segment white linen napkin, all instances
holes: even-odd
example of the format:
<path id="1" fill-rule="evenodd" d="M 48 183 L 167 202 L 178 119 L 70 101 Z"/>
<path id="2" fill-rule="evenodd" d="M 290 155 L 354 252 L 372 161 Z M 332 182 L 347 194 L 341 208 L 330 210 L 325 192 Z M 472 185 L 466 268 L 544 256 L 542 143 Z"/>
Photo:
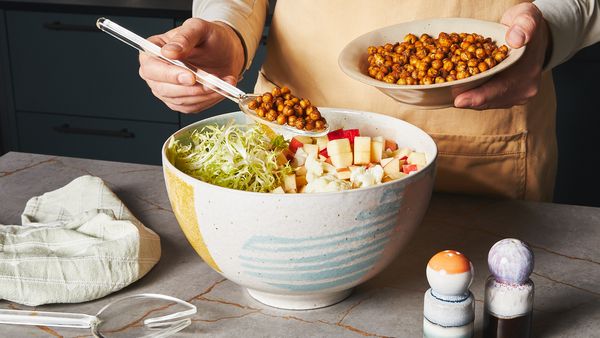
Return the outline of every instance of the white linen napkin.
<path id="1" fill-rule="evenodd" d="M 161 254 L 160 239 L 158 235 L 138 221 L 128 209 L 100 178 L 91 176 L 82 176 L 61 188 L 30 199 L 22 215 L 22 225 L 0 225 L 0 298 L 14 302 L 31 306 L 52 303 L 72 303 L 88 301 L 102 297 L 121 289 L 142 277 L 158 262 Z"/>

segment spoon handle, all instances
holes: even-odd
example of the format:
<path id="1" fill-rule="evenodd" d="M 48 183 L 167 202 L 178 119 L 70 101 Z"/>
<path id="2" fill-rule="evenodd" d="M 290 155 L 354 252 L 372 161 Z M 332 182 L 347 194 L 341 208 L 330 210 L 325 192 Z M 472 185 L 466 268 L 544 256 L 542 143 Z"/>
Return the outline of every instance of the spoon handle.
<path id="1" fill-rule="evenodd" d="M 186 69 L 194 73 L 198 82 L 208 87 L 212 90 L 217 92 L 221 95 L 239 104 L 241 98 L 246 97 L 246 93 L 234 86 L 209 73 L 208 73 L 197 67 L 184 61 L 174 60 L 166 57 L 161 54 L 160 47 L 123 27 L 105 18 L 99 18 L 96 24 L 98 28 L 121 41 L 139 50 L 173 65 Z"/>
<path id="2" fill-rule="evenodd" d="M 5 324 L 27 325 L 61 327 L 82 328 L 90 328 L 98 320 L 95 316 L 91 316 L 86 314 L 51 312 L 28 311 L 24 310 L 18 310 L 0 309 L 0 323 Z"/>

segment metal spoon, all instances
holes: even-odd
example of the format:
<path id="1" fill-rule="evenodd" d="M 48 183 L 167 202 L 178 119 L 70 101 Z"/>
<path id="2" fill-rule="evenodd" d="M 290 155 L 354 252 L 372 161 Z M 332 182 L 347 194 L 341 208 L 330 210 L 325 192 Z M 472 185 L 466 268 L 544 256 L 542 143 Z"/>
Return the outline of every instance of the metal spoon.
<path id="1" fill-rule="evenodd" d="M 96 25 L 101 30 L 123 42 L 139 50 L 173 65 L 186 69 L 194 73 L 196 77 L 196 81 L 225 97 L 237 103 L 241 110 L 248 116 L 260 123 L 267 125 L 274 130 L 284 130 L 288 133 L 316 137 L 326 135 L 329 131 L 329 125 L 326 124 L 325 129 L 318 131 L 313 131 L 301 130 L 288 125 L 281 125 L 264 119 L 260 117 L 252 110 L 248 108 L 248 103 L 260 94 L 247 94 L 236 87 L 205 71 L 185 61 L 174 60 L 166 57 L 161 54 L 160 47 L 110 20 L 105 18 L 99 18 Z"/>

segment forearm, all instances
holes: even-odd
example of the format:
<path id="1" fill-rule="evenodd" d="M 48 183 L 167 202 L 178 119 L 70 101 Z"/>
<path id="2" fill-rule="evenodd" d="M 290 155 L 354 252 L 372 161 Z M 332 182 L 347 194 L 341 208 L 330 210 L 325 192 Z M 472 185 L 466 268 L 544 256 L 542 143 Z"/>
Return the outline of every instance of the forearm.
<path id="1" fill-rule="evenodd" d="M 600 4 L 598 0 L 537 0 L 533 2 L 541 11 L 550 29 L 552 40 L 552 49 L 546 69 L 550 69 L 567 60 L 579 50 L 594 43 L 600 41 Z"/>
<path id="2" fill-rule="evenodd" d="M 209 21 L 220 21 L 226 23 L 234 29 L 240 37 L 244 46 L 246 63 L 245 68 L 247 69 L 251 63 L 261 38 L 267 11 L 268 0 L 194 0 L 193 5 L 193 17 L 200 18 Z"/>

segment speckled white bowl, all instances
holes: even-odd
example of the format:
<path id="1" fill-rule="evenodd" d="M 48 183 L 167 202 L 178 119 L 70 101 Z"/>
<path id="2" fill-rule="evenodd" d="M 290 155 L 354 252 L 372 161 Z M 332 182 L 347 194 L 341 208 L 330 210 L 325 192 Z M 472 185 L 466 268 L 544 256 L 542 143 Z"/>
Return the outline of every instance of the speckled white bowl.
<path id="1" fill-rule="evenodd" d="M 459 94 L 482 84 L 494 75 L 506 69 L 516 62 L 523 54 L 525 47 L 517 49 L 509 49 L 508 57 L 497 65 L 489 70 L 467 78 L 455 81 L 429 85 L 403 85 L 391 84 L 371 78 L 368 74 L 367 47 L 372 46 L 378 46 L 403 40 L 405 35 L 412 33 L 418 36 L 424 33 L 437 37 L 440 32 L 453 33 L 476 33 L 493 39 L 499 46 L 503 44 L 509 46 L 505 39 L 507 27 L 499 23 L 466 18 L 436 18 L 402 23 L 378 29 L 367 33 L 353 40 L 341 51 L 338 61 L 341 70 L 350 77 L 362 83 L 375 87 L 387 95 L 400 102 L 411 105 L 430 108 L 440 108 L 453 106 L 454 98 Z"/>
<path id="2" fill-rule="evenodd" d="M 433 186 L 437 150 L 434 141 L 422 130 L 404 121 L 380 114 L 328 108 L 320 108 L 333 127 L 360 128 L 362 135 L 382 136 L 396 140 L 400 146 L 409 147 L 425 153 L 429 162 L 426 167 L 404 179 L 362 189 L 330 193 L 300 194 L 280 194 L 256 193 L 229 189 L 209 184 L 186 175 L 171 164 L 166 155 L 167 140 L 162 150 L 163 169 L 169 198 L 176 217 L 183 231 L 193 247 L 208 265 L 230 280 L 247 288 L 250 295 L 261 302 L 274 307 L 289 309 L 313 309 L 337 303 L 349 295 L 352 288 L 376 275 L 392 261 L 410 238 L 421 221 L 428 206 Z M 232 119 L 245 124 L 247 119 L 242 113 L 236 112 L 206 119 L 179 130 L 172 137 L 184 140 L 193 130 L 206 124 L 223 124 Z"/>

